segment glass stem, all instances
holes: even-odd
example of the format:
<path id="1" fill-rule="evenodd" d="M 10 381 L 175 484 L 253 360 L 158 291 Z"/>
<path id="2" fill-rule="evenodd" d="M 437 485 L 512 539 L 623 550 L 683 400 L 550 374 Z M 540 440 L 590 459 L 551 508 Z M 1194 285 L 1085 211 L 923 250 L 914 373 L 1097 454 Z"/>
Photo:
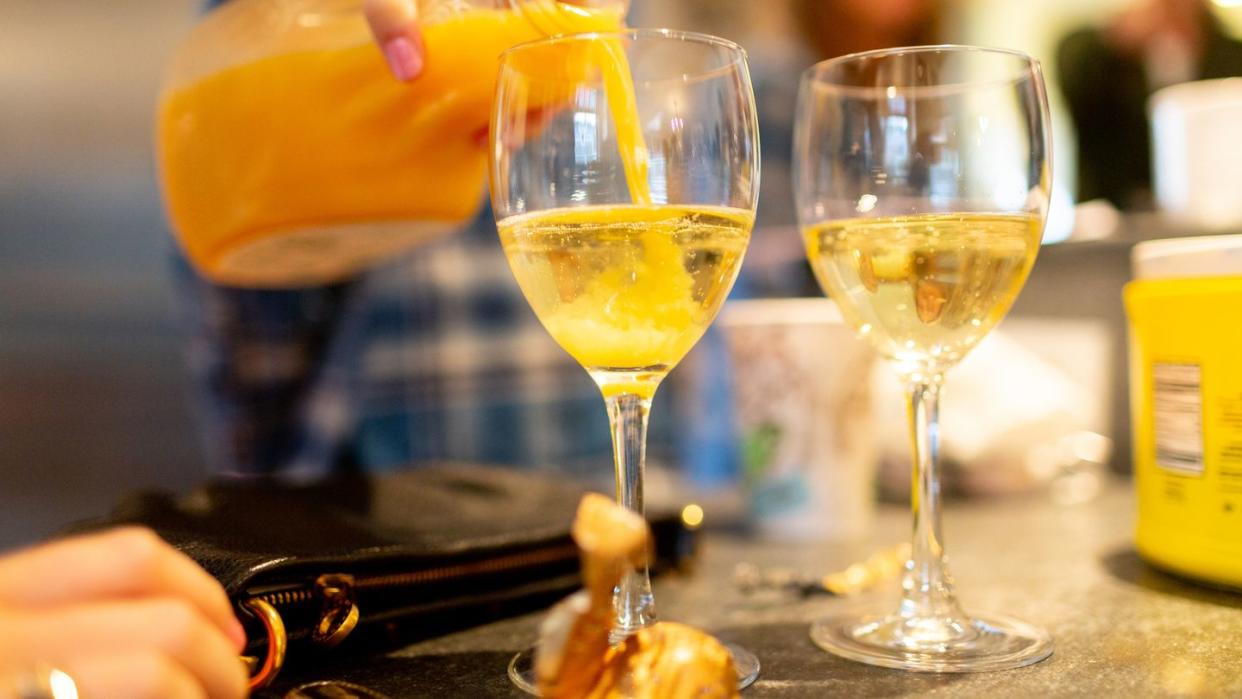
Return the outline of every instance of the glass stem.
<path id="1" fill-rule="evenodd" d="M 640 515 L 644 515 L 643 492 L 646 438 L 651 398 L 633 393 L 617 393 L 605 397 L 612 431 L 617 483 L 617 497 L 619 504 Z M 648 566 L 645 561 L 640 569 L 632 570 L 623 578 L 614 595 L 616 620 L 612 635 L 614 643 L 655 622 L 656 617 L 649 576 Z"/>
<path id="2" fill-rule="evenodd" d="M 912 505 L 914 520 L 911 556 L 905 568 L 900 615 L 915 624 L 908 630 L 930 643 L 969 633 L 969 625 L 957 602 L 944 551 L 941 523 L 941 503 L 939 475 L 939 399 L 942 380 L 940 374 L 911 376 L 907 394 L 913 462 L 912 485 Z"/>

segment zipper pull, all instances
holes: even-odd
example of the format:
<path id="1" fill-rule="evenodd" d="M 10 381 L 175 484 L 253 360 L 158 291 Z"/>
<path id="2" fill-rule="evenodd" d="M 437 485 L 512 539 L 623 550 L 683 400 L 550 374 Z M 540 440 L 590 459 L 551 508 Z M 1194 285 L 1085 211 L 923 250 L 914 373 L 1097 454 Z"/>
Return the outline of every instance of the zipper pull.
<path id="1" fill-rule="evenodd" d="M 267 642 L 267 651 L 263 659 L 250 656 L 242 656 L 241 660 L 250 673 L 249 688 L 253 692 L 265 687 L 271 683 L 282 668 L 286 657 L 288 639 L 285 625 L 279 613 L 271 603 L 260 597 L 254 597 L 241 602 L 242 608 L 262 622 Z"/>
<path id="2" fill-rule="evenodd" d="M 339 574 L 326 574 L 318 577 L 315 582 L 315 589 L 323 604 L 320 619 L 312 635 L 314 642 L 324 647 L 333 647 L 344 641 L 359 623 L 360 613 L 354 597 L 354 576 Z"/>

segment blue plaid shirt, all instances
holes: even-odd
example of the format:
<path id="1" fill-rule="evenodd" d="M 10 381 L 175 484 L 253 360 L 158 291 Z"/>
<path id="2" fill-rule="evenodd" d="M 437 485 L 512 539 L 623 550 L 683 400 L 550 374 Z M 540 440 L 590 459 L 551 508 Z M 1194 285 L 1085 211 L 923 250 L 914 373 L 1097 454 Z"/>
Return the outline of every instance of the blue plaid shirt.
<path id="1" fill-rule="evenodd" d="M 610 431 L 601 394 L 584 370 L 553 342 L 517 288 L 498 241 L 490 210 L 486 206 L 472 226 L 341 285 L 284 291 L 220 288 L 201 279 L 180 259 L 177 275 L 191 332 L 189 361 L 201 393 L 208 451 L 216 471 L 233 475 L 278 475 L 300 479 L 313 478 L 344 467 L 383 470 L 425 460 L 450 459 L 528 466 L 545 465 L 596 476 L 608 473 L 611 457 Z M 727 383 L 713 370 L 724 357 L 719 341 L 709 334 L 683 372 L 675 372 L 656 395 L 648 452 L 653 460 L 682 464 L 697 480 L 716 483 L 734 471 Z"/>

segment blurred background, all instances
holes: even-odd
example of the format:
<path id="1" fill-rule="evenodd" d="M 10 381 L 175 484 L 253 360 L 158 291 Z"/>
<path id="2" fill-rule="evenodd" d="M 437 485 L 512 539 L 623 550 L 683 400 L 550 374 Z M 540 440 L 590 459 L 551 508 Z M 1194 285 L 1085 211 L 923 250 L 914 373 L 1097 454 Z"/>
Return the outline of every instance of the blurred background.
<path id="1" fill-rule="evenodd" d="M 0 547 L 26 541 L 73 517 L 101 512 L 124 491 L 150 485 L 185 487 L 204 471 L 189 404 L 169 272 L 170 247 L 153 174 L 153 111 L 164 60 L 194 20 L 194 0 L 127 0 L 111 3 L 6 0 L 0 4 L 0 332 Z"/>
<path id="2" fill-rule="evenodd" d="M 170 246 L 153 174 L 152 138 L 153 116 L 163 61 L 195 20 L 195 0 L 119 0 L 112 2 L 5 0 L 0 4 L 0 548 L 43 536 L 69 519 L 102 513 L 124 492 L 147 487 L 186 488 L 206 473 L 183 357 L 183 340 L 170 283 Z M 635 0 L 632 26 L 668 26 L 710 32 L 736 40 L 748 49 L 764 113 L 765 163 L 761 219 L 770 229 L 756 232 L 753 253 L 760 287 L 765 264 L 777 268 L 783 256 L 802 254 L 791 227 L 792 205 L 779 153 L 787 147 L 797 73 L 819 57 L 867 39 L 859 25 L 831 23 L 857 0 L 819 0 L 826 17 L 822 27 L 810 25 L 817 3 L 786 0 Z M 1140 3 L 1136 0 L 960 0 L 935 4 L 934 17 L 912 29 L 912 36 L 1027 50 L 1043 61 L 1049 81 L 1056 133 L 1056 200 L 1047 235 L 1048 243 L 1070 238 L 1075 229 L 1077 138 L 1059 84 L 1058 46 L 1076 28 L 1107 25 Z M 1016 311 L 1017 318 L 1082 320 L 1083 336 L 1106 361 L 1102 431 L 1112 431 L 1124 467 L 1124 327 L 1117 291 L 1129 272 L 1125 245 L 1082 244 L 1066 254 L 1048 249 Z M 1227 33 L 1239 22 L 1242 1 L 1219 0 L 1205 5 Z M 871 0 L 870 5 L 897 13 L 923 12 L 930 3 Z M 1026 335 L 1036 337 L 1044 332 L 1027 325 Z"/>

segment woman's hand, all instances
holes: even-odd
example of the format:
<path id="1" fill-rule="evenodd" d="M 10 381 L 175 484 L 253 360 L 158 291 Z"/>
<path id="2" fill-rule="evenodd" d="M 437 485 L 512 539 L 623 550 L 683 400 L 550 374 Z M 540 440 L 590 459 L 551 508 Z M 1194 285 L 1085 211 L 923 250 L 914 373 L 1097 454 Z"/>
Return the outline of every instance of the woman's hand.
<path id="1" fill-rule="evenodd" d="M 414 0 L 364 0 L 364 13 L 376 41 L 382 50 L 390 70 L 397 79 L 404 81 L 413 80 L 421 74 L 424 65 L 425 49 L 417 19 L 417 8 Z"/>
<path id="2" fill-rule="evenodd" d="M 247 695 L 247 674 L 238 657 L 246 638 L 221 586 L 190 559 L 144 528 L 122 528 L 99 534 L 70 538 L 0 557 L 0 698 L 12 696 L 19 678 L 41 666 L 55 666 L 74 679 L 83 698 L 132 697 L 136 699 L 199 697 L 230 699 Z"/>
<path id="3" fill-rule="evenodd" d="M 381 49 L 392 74 L 401 81 L 407 82 L 416 78 L 422 73 L 425 63 L 425 47 L 417 18 L 416 0 L 364 0 L 364 12 L 375 40 Z M 592 0 L 561 0 L 567 4 L 587 6 L 594 4 Z"/>

